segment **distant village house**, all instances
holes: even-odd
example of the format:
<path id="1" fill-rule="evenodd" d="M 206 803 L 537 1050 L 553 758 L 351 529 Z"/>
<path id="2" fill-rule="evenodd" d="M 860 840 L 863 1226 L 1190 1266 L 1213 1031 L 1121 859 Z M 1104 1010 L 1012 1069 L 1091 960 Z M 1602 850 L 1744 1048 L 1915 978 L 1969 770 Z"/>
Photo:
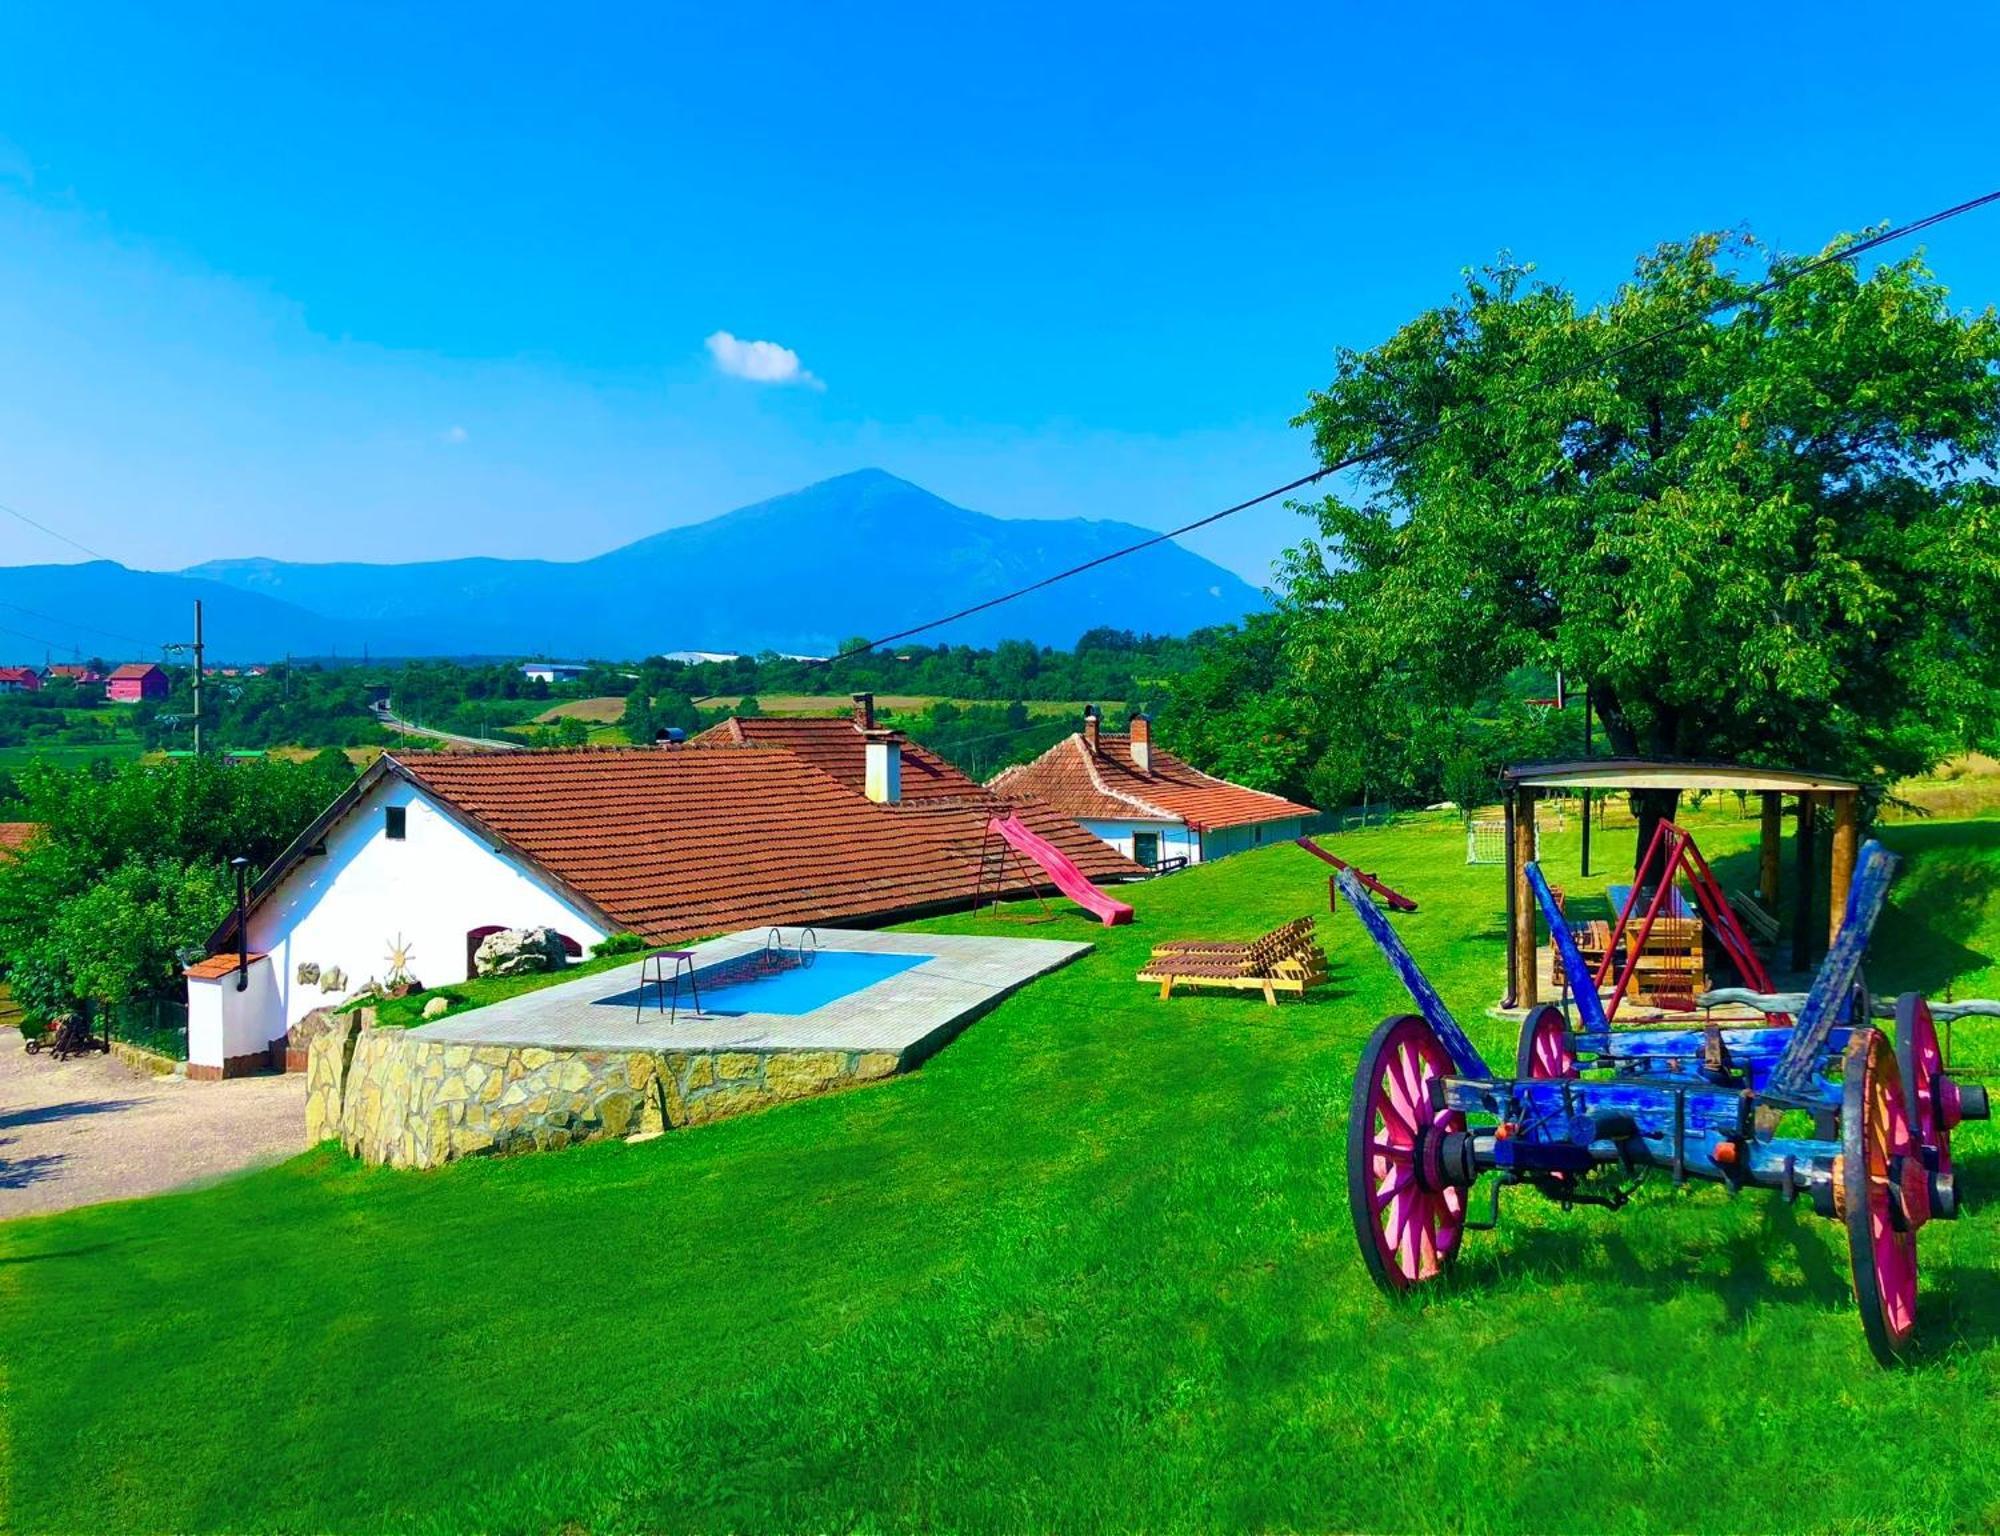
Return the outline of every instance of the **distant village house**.
<path id="1" fill-rule="evenodd" d="M 42 675 L 44 682 L 68 682 L 80 690 L 102 690 L 106 680 L 105 674 L 86 664 L 51 664 L 43 669 Z"/>
<path id="2" fill-rule="evenodd" d="M 38 692 L 42 685 L 42 678 L 34 668 L 22 666 L 0 667 L 0 693 Z"/>
<path id="3" fill-rule="evenodd" d="M 164 669 L 156 663 L 122 664 L 111 672 L 106 687 L 106 696 L 110 701 L 131 703 L 166 699 L 170 691 L 169 679 Z"/>
<path id="4" fill-rule="evenodd" d="M 525 679 L 553 684 L 577 681 L 588 669 L 582 664 L 534 661 L 521 664 L 521 672 Z"/>
<path id="5" fill-rule="evenodd" d="M 1318 814 L 1314 808 L 1207 774 L 1152 744 L 1150 719 L 1135 714 L 1126 733 L 1103 732 L 1099 710 L 1087 707 L 1082 727 L 1031 762 L 1006 769 L 989 781 L 989 788 L 1003 797 L 1032 796 L 1079 823 L 1126 857 L 1148 868 L 1173 859 L 1197 864 L 1304 833 L 1306 823 Z"/>

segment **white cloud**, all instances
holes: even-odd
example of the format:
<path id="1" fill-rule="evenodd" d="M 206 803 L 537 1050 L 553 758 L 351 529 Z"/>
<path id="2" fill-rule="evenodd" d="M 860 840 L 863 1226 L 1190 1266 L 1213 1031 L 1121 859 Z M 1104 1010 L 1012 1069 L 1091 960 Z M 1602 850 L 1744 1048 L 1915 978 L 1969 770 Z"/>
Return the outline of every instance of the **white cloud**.
<path id="1" fill-rule="evenodd" d="M 454 424 L 445 430 L 441 435 L 441 442 L 450 445 L 460 445 L 468 441 L 469 434 L 466 428 L 461 425 Z"/>
<path id="2" fill-rule="evenodd" d="M 825 389 L 823 382 L 802 367 L 797 352 L 774 342 L 762 340 L 744 341 L 726 331 L 719 330 L 705 338 L 705 345 L 720 371 L 728 375 L 758 383 L 788 385 L 802 385 L 815 389 Z"/>

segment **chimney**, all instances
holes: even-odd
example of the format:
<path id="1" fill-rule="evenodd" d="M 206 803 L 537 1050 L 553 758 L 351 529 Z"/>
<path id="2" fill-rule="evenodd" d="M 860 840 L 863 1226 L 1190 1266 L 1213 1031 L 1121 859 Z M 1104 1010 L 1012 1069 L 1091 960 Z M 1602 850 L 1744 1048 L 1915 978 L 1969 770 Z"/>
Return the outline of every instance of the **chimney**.
<path id="1" fill-rule="evenodd" d="M 1100 719 L 1100 712 L 1097 706 L 1092 704 L 1085 707 L 1083 732 L 1084 742 L 1087 751 L 1094 756 L 1099 753 Z"/>
<path id="2" fill-rule="evenodd" d="M 1130 754 L 1133 765 L 1140 773 L 1150 775 L 1152 771 L 1152 757 L 1150 737 L 1150 718 L 1140 711 L 1132 716 L 1129 723 Z"/>
<path id="3" fill-rule="evenodd" d="M 896 731 L 870 728 L 864 732 L 865 772 L 865 793 L 868 800 L 893 806 L 901 801 L 901 750 L 903 737 Z"/>
<path id="4" fill-rule="evenodd" d="M 856 727 L 864 732 L 874 731 L 875 724 L 874 696 L 872 692 L 857 692 L 850 695 L 852 702 L 852 719 Z"/>

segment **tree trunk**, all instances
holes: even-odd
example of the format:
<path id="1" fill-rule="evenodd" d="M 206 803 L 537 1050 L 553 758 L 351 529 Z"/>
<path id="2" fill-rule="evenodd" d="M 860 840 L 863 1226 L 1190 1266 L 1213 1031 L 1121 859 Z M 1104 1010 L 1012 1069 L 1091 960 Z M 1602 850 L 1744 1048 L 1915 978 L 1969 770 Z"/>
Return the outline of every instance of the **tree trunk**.
<path id="1" fill-rule="evenodd" d="M 1651 739 L 1666 721 L 1667 711 L 1653 710 L 1653 726 L 1644 750 L 1615 690 L 1602 683 L 1592 684 L 1598 715 L 1614 754 L 1625 757 L 1662 756 L 1656 740 Z M 1642 886 L 1658 875 L 1642 866 L 1660 822 L 1673 820 L 1677 814 L 1680 791 L 1660 789 L 1634 791 L 1631 796 L 1632 807 L 1639 824 L 1634 867 L 1634 883 Z"/>
<path id="2" fill-rule="evenodd" d="M 1638 820 L 1638 837 L 1635 853 L 1634 880 L 1636 885 L 1646 885 L 1658 880 L 1661 871 L 1646 866 L 1646 853 L 1651 848 L 1660 822 L 1675 820 L 1681 791 L 1670 789 L 1649 789 L 1632 792 L 1633 807 Z"/>

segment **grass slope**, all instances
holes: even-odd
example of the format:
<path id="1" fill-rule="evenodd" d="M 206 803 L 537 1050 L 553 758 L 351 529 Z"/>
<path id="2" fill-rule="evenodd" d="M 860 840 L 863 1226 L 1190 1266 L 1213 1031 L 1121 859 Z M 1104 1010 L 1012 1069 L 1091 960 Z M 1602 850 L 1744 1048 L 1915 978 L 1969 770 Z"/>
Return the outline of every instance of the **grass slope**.
<path id="1" fill-rule="evenodd" d="M 1037 928 L 963 916 L 926 927 L 1096 940 L 1098 953 L 1011 998 L 910 1078 L 684 1134 L 409 1174 L 360 1167 L 328 1149 L 198 1192 L 0 1225 L 0 1524 L 29 1529 L 1159 1528 L 1935 1530 L 2000 1522 L 2000 1475 L 1985 1434 L 2000 1385 L 2000 1157 L 1985 1126 L 1961 1138 L 1970 1215 L 1924 1233 L 1923 1363 L 1882 1373 L 1865 1350 L 1834 1225 L 1766 1198 L 1652 1186 L 1621 1216 L 1510 1199 L 1499 1233 L 1473 1234 L 1454 1283 L 1394 1305 L 1365 1281 L 1348 1222 L 1342 1132 L 1359 1043 L 1403 999 L 1348 915 L 1328 920 L 1334 982 L 1306 1004 L 1272 1010 L 1240 996 L 1158 1001 L 1130 978 L 1150 942 L 1174 934 L 1246 935 L 1324 904 L 1324 866 L 1281 846 L 1139 888 L 1137 926 L 1104 931 L 1072 912 Z M 1876 948 L 1874 985 L 2000 990 L 2000 822 L 1891 828 L 1912 861 Z M 1500 871 L 1467 868 L 1455 825 L 1349 835 L 1340 849 L 1423 902 L 1399 927 L 1490 1054 L 1511 1060 L 1512 1028 L 1481 1015 L 1500 983 Z M 1752 824 L 1704 819 L 1710 852 L 1747 849 Z M 1543 850 L 1576 893 L 1574 831 Z M 2000 1053 L 1966 1029 L 1960 1047 L 1990 1068 Z M 1607 835 L 1604 862 L 1630 861 L 1630 833 Z"/>

